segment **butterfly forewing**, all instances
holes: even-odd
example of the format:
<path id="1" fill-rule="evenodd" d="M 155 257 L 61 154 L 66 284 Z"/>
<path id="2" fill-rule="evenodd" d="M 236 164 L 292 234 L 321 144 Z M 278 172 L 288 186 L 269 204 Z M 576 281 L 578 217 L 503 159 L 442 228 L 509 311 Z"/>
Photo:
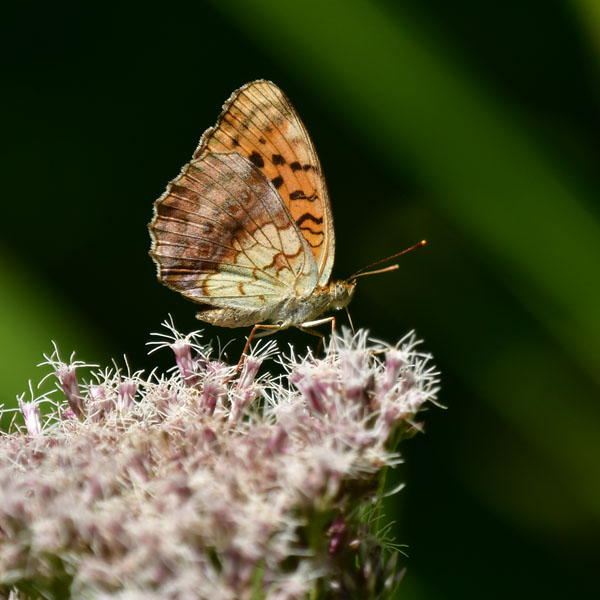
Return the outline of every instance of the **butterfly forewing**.
<path id="1" fill-rule="evenodd" d="M 205 132 L 193 157 L 200 158 L 207 152 L 223 153 L 236 152 L 244 156 L 263 172 L 276 190 L 289 210 L 292 219 L 308 243 L 318 269 L 318 283 L 323 286 L 328 282 L 333 265 L 335 245 L 332 214 L 326 187 L 318 157 L 306 130 L 291 103 L 278 87 L 267 81 L 254 81 L 237 90 L 226 103 L 216 126 Z"/>

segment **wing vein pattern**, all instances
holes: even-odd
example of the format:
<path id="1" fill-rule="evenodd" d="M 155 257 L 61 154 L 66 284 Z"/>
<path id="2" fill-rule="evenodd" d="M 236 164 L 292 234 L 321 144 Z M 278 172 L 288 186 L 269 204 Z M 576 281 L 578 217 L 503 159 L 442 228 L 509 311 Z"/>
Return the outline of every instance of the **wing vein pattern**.
<path id="1" fill-rule="evenodd" d="M 159 280 L 188 298 L 205 305 L 199 317 L 229 327 L 266 321 L 288 297 L 309 296 L 316 287 L 328 284 L 333 264 L 335 243 L 331 208 L 318 157 L 308 134 L 297 113 L 283 92 L 271 82 L 260 80 L 241 87 L 226 102 L 216 125 L 204 133 L 190 163 L 185 166 L 154 205 L 154 216 L 150 226 L 152 241 L 151 254 L 157 265 Z"/>

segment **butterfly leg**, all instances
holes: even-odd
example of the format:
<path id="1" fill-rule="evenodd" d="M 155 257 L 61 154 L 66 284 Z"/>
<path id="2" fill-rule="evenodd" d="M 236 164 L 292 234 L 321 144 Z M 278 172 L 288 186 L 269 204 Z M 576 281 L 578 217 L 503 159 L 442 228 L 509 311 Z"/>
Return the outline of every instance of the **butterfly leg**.
<path id="1" fill-rule="evenodd" d="M 234 373 L 238 372 L 244 359 L 246 356 L 250 346 L 252 340 L 256 337 L 261 337 L 273 333 L 282 328 L 278 325 L 260 324 L 256 324 L 252 329 L 248 337 L 242 353 L 239 360 Z M 257 335 L 258 330 L 264 330 L 264 332 Z"/>
<path id="2" fill-rule="evenodd" d="M 324 344 L 325 335 L 317 330 L 312 328 L 306 327 L 302 325 L 298 327 L 299 330 L 308 334 L 313 335 L 319 338 L 319 341 L 315 355 L 315 358 L 319 356 L 323 348 Z"/>
<path id="3" fill-rule="evenodd" d="M 316 356 L 319 354 L 324 344 L 325 335 L 313 329 L 313 327 L 321 325 L 328 323 L 331 323 L 331 336 L 332 342 L 335 346 L 335 339 L 334 334 L 335 332 L 336 320 L 334 316 L 331 316 L 316 320 L 303 323 L 299 326 L 299 329 L 306 332 L 319 337 L 320 341 L 317 349 Z"/>

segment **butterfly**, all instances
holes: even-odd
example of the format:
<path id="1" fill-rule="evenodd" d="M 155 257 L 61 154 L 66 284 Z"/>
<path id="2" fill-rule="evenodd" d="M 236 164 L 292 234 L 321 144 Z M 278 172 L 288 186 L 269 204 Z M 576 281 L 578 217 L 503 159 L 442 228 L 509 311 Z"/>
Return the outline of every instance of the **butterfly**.
<path id="1" fill-rule="evenodd" d="M 357 279 L 332 281 L 330 277 L 334 261 L 335 241 L 332 209 L 317 153 L 304 125 L 288 98 L 273 82 L 258 79 L 237 89 L 226 102 L 215 126 L 205 131 L 193 156 L 154 204 L 154 215 L 149 227 L 152 240 L 151 255 L 156 264 L 159 281 L 201 305 L 197 318 L 222 327 L 253 327 L 245 348 L 260 328 L 266 333 L 294 326 L 322 337 L 312 327 L 329 322 L 335 324 L 334 317 L 320 317 L 325 311 L 347 307 L 353 295 Z"/>

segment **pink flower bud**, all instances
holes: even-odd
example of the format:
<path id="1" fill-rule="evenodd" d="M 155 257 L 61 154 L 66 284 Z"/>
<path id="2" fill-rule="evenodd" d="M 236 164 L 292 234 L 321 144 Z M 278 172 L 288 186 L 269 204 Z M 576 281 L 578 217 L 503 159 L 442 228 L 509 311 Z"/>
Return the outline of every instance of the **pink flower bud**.
<path id="1" fill-rule="evenodd" d="M 217 405 L 226 394 L 226 390 L 223 385 L 223 384 L 216 380 L 211 379 L 206 381 L 205 382 L 202 391 L 200 403 L 205 412 L 210 415 L 213 414 Z"/>
<path id="2" fill-rule="evenodd" d="M 192 356 L 192 348 L 187 338 L 181 338 L 174 341 L 171 345 L 171 347 L 175 355 L 177 365 L 179 369 L 182 379 L 188 387 L 193 387 L 198 383 L 199 377 L 196 373 L 196 364 L 194 359 Z"/>
<path id="3" fill-rule="evenodd" d="M 42 430 L 41 423 L 41 416 L 39 407 L 36 402 L 21 402 L 19 407 L 24 418 L 27 431 L 29 435 L 34 436 L 40 434 Z"/>
<path id="4" fill-rule="evenodd" d="M 135 380 L 131 379 L 126 379 L 119 383 L 118 388 L 118 407 L 121 409 L 128 407 L 132 405 L 138 388 L 138 384 Z"/>
<path id="5" fill-rule="evenodd" d="M 82 418 L 84 413 L 84 408 L 79 386 L 76 375 L 76 366 L 72 365 L 67 365 L 63 363 L 58 366 L 55 373 L 60 382 L 60 386 L 74 415 L 78 418 Z"/>

